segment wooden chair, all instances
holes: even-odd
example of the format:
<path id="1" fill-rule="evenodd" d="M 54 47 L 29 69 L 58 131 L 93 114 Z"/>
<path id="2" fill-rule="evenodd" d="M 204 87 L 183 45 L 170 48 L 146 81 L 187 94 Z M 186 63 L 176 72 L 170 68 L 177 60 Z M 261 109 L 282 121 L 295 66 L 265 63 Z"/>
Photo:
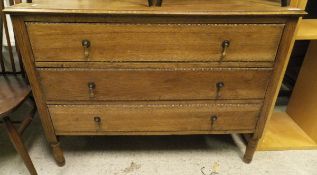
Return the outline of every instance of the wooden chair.
<path id="1" fill-rule="evenodd" d="M 1 50 L 0 59 L 0 119 L 4 124 L 11 141 L 15 148 L 22 158 L 24 162 L 30 173 L 30 174 L 35 175 L 37 174 L 26 148 L 23 143 L 21 137 L 24 131 L 31 122 L 36 111 L 35 103 L 31 95 L 31 89 L 27 82 L 25 77 L 20 55 L 17 48 L 18 58 L 18 67 L 15 62 L 12 49 L 10 39 L 7 23 L 5 16 L 2 12 L 2 10 L 4 7 L 4 1 L 2 0 L 0 1 L 1 9 L 1 23 L 4 28 L 8 46 L 9 56 L 10 59 L 6 60 L 3 55 L 2 50 L 3 43 L 2 42 L 3 37 L 2 26 L 0 29 L 1 41 L 0 52 Z M 26 102 L 30 98 L 31 105 L 31 112 L 27 114 L 23 121 L 16 123 L 20 123 L 20 127 L 17 129 L 13 124 L 11 115 L 22 103 Z M 10 6 L 15 2 L 10 1 Z"/>

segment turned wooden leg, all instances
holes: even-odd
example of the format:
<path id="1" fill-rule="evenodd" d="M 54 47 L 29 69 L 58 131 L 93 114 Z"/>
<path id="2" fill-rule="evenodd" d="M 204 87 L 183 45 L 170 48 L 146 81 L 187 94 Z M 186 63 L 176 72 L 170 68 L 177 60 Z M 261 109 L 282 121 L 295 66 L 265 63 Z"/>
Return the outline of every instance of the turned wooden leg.
<path id="1" fill-rule="evenodd" d="M 21 137 L 16 129 L 13 125 L 8 117 L 6 117 L 3 119 L 6 127 L 6 129 L 10 139 L 16 150 L 22 158 L 31 175 L 37 175 L 37 173 L 32 162 L 28 153 L 22 141 Z"/>
<path id="2" fill-rule="evenodd" d="M 65 160 L 63 152 L 60 146 L 60 145 L 59 141 L 58 143 L 52 143 L 50 144 L 52 148 L 53 154 L 54 157 L 59 167 L 60 166 L 64 166 L 65 164 Z"/>
<path id="3" fill-rule="evenodd" d="M 250 163 L 252 160 L 254 154 L 256 150 L 259 139 L 255 139 L 251 138 L 248 141 L 248 142 L 244 156 L 243 161 L 246 163 Z"/>

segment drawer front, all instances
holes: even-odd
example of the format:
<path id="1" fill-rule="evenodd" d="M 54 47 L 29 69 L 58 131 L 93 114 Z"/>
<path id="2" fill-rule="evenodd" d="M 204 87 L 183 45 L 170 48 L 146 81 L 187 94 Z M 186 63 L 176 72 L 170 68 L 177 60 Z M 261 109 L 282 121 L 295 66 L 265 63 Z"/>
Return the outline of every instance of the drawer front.
<path id="1" fill-rule="evenodd" d="M 266 90 L 271 73 L 271 68 L 256 69 L 250 68 L 203 68 L 164 70 L 166 69 L 64 69 L 44 68 L 39 70 L 41 84 L 47 100 L 51 101 L 86 100 L 90 100 L 94 101 L 101 100 L 174 100 L 197 99 L 263 99 L 265 95 Z"/>
<path id="2" fill-rule="evenodd" d="M 245 61 L 266 61 L 270 62 L 274 61 L 284 26 L 283 24 L 110 24 L 64 23 L 27 23 L 27 27 L 36 62 L 37 61 L 222 61 L 226 62 Z M 225 43 L 226 40 L 230 42 L 227 46 Z"/>
<path id="3" fill-rule="evenodd" d="M 50 105 L 48 106 L 54 127 L 57 134 L 65 134 L 73 132 L 105 132 L 109 131 L 120 132 L 139 132 L 178 131 L 233 131 L 237 130 L 244 131 L 248 131 L 252 132 L 255 128 L 261 105 L 259 104 L 175 104 L 157 105 L 153 104 L 135 105 L 128 104 L 126 105 Z"/>

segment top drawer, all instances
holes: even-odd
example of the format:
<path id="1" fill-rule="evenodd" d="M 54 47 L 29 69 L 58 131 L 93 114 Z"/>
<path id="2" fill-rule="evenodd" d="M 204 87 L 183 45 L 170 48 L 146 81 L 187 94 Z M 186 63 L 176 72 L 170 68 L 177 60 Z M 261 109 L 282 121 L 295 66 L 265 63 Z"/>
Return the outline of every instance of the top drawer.
<path id="1" fill-rule="evenodd" d="M 274 61 L 281 36 L 284 28 L 284 24 L 118 24 L 102 23 L 98 24 L 78 23 L 35 23 L 29 22 L 27 27 L 35 59 L 35 61 L 222 61 L 226 62 L 245 61 L 266 61 L 270 62 Z M 227 40 L 229 43 L 225 44 Z"/>

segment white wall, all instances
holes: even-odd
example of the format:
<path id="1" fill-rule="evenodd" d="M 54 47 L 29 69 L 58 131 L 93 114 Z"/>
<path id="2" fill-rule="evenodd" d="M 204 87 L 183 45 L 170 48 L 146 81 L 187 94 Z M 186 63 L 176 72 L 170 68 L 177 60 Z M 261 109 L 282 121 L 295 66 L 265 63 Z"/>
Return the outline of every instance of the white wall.
<path id="1" fill-rule="evenodd" d="M 15 46 L 15 42 L 13 38 L 13 34 L 12 23 L 10 18 L 9 15 L 5 15 L 7 16 L 7 20 L 9 32 L 11 41 L 11 45 L 14 46 Z M 7 41 L 5 35 L 4 28 L 3 31 L 3 45 L 6 46 L 7 46 Z M 5 7 L 9 6 L 9 0 L 5 0 L 4 3 Z M 26 0 L 22 0 L 22 2 L 26 2 Z"/>

